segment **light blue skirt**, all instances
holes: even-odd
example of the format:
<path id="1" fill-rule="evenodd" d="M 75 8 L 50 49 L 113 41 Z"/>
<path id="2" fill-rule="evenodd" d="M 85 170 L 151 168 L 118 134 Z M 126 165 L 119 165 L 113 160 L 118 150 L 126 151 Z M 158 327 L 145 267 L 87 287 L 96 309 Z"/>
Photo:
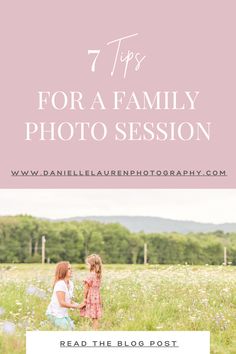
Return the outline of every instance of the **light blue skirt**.
<path id="1" fill-rule="evenodd" d="M 48 320 L 55 326 L 63 330 L 73 330 L 74 328 L 74 324 L 72 320 L 68 317 L 59 318 L 52 315 L 47 315 Z"/>

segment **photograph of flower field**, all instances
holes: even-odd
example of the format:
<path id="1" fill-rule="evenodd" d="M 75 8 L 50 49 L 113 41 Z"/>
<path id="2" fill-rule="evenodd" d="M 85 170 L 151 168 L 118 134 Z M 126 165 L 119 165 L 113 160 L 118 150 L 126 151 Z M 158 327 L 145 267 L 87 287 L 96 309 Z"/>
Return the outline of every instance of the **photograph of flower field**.
<path id="1" fill-rule="evenodd" d="M 101 322 L 101 330 L 145 330 L 149 331 L 168 330 L 209 330 L 211 334 L 211 354 L 236 354 L 236 348 L 235 332 L 236 328 L 236 269 L 230 266 L 226 267 L 222 266 L 156 265 L 104 265 L 102 293 L 104 311 L 104 316 Z M 14 265 L 1 264 L 0 269 L 0 279 L 1 283 L 0 294 L 0 327 L 0 353 L 25 354 L 25 330 L 55 330 L 46 320 L 45 313 L 52 291 L 52 282 L 55 265 L 24 264 Z M 82 281 L 86 273 L 83 265 L 73 265 L 73 279 L 76 288 L 75 295 L 75 301 L 82 301 Z M 78 311 L 71 309 L 70 314 L 74 321 L 76 330 L 90 330 L 90 324 L 80 317 Z"/>
<path id="2" fill-rule="evenodd" d="M 236 222 L 234 210 L 236 195 L 235 191 L 140 191 L 123 190 L 111 191 L 51 191 L 45 190 L 35 191 L 0 191 L 2 206 L 0 218 L 0 353 L 9 354 L 24 354 L 26 350 L 25 336 L 27 331 L 35 331 L 58 330 L 46 316 L 46 311 L 52 297 L 54 276 L 57 262 L 68 261 L 72 269 L 72 280 L 74 284 L 74 301 L 79 304 L 83 303 L 84 281 L 88 273 L 85 261 L 88 255 L 97 253 L 103 261 L 101 285 L 102 313 L 98 329 L 104 331 L 210 331 L 211 339 L 211 354 L 236 354 Z M 92 331 L 90 319 L 81 317 L 79 309 L 69 309 L 69 315 L 75 326 L 76 331 Z"/>

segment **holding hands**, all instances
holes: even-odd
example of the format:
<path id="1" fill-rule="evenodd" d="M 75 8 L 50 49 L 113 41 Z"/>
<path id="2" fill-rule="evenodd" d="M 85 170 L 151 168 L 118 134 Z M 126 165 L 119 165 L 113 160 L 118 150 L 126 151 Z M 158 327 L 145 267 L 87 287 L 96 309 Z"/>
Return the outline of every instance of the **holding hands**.
<path id="1" fill-rule="evenodd" d="M 83 302 L 79 305 L 79 309 L 84 309 L 82 308 L 86 307 L 86 302 L 85 301 Z"/>

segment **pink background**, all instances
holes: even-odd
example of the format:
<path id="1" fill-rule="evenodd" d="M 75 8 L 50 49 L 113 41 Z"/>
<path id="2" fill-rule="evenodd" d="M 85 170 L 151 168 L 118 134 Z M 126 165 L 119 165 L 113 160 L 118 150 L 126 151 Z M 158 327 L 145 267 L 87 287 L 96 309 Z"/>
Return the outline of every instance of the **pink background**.
<path id="1" fill-rule="evenodd" d="M 1 119 L 0 142 L 1 159 L 0 174 L 0 188 L 7 188 L 166 188 L 236 188 L 235 137 L 236 120 L 235 114 L 235 1 L 194 1 L 186 0 L 174 1 L 164 0 L 137 1 L 132 0 L 68 1 L 49 0 L 34 1 L 30 0 L 12 1 L 4 0 L 1 6 L 1 34 L 4 38 L 1 42 Z M 30 142 L 24 141 L 25 130 L 24 121 L 60 121 L 104 121 L 110 130 L 115 121 L 200 121 L 213 123 L 211 141 L 185 143 L 181 142 L 115 142 L 113 137 L 98 143 L 91 140 L 86 142 Z M 47 91 L 82 91 L 91 99 L 98 89 L 108 101 L 112 90 L 137 91 L 145 90 L 150 92 L 161 90 L 200 91 L 196 111 L 174 112 L 156 111 L 115 111 L 108 109 L 104 111 L 59 111 L 49 110 L 40 113 L 37 109 L 37 94 L 38 90 Z M 228 177 L 202 178 L 165 178 L 126 177 L 100 178 L 12 178 L 9 171 L 18 169 L 80 170 L 135 169 L 174 169 L 227 170 Z M 147 56 L 139 72 L 129 72 L 125 81 L 118 70 L 112 78 L 110 74 L 112 65 L 111 52 L 106 43 L 120 37 L 138 32 L 139 36 L 127 43 L 127 48 L 137 50 Z M 104 53 L 97 63 L 97 71 L 93 74 L 90 70 L 91 58 L 87 54 L 88 49 L 104 48 Z"/>

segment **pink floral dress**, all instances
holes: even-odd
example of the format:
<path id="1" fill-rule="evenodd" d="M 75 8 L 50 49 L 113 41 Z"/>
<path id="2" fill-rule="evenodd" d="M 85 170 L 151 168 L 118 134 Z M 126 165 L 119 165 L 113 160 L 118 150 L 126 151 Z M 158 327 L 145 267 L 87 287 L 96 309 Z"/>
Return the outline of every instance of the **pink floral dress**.
<path id="1" fill-rule="evenodd" d="M 82 317 L 86 317 L 90 318 L 95 319 L 101 318 L 102 314 L 102 306 L 100 292 L 100 287 L 101 281 L 97 276 L 95 272 L 91 272 L 90 275 L 83 281 L 89 286 L 88 293 L 86 302 L 86 306 L 82 309 L 80 310 L 80 314 Z"/>

